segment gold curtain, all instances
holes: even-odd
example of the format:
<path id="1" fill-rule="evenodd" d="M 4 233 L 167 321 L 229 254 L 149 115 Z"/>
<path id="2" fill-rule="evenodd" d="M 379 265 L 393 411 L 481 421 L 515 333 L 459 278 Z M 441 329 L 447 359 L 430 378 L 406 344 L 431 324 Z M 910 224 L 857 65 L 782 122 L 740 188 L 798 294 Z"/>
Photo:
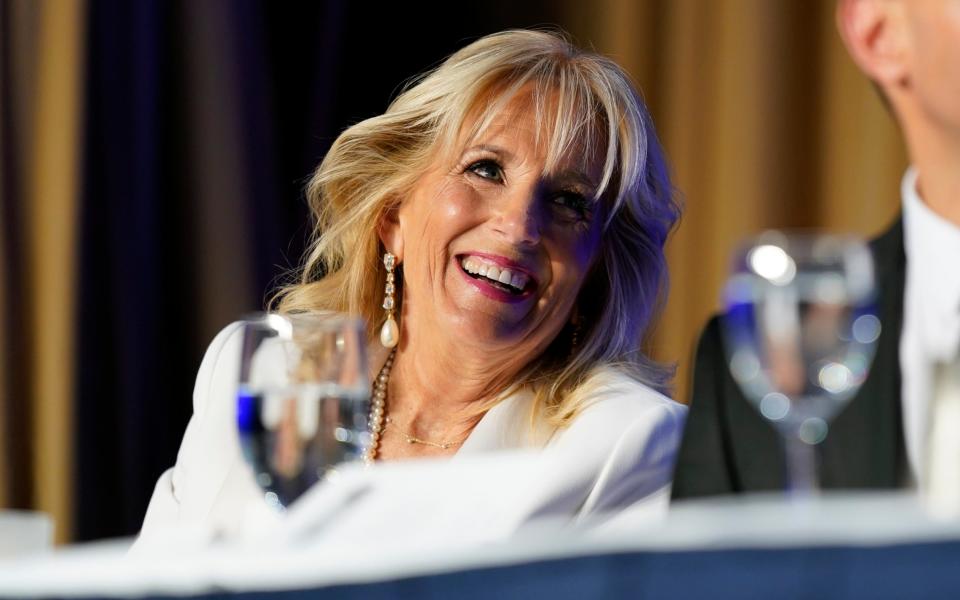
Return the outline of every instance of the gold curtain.
<path id="1" fill-rule="evenodd" d="M 25 337 L 16 340 L 5 330 L 0 331 L 0 352 L 10 355 L 26 354 L 0 363 L 24 365 L 28 373 L 22 390 L 10 385 L 11 373 L 1 373 L 0 414 L 8 414 L 15 393 L 27 398 L 25 423 L 0 423 L 8 435 L 29 438 L 30 472 L 25 481 L 11 476 L 9 463 L 0 474 L 0 501 L 5 505 L 15 495 L 22 504 L 24 493 L 11 489 L 13 485 L 25 486 L 30 507 L 50 513 L 55 521 L 57 541 L 66 541 L 71 530 L 73 351 L 77 195 L 79 188 L 79 141 L 82 92 L 82 47 L 84 16 L 82 0 L 9 0 L 4 7 L 4 32 L 10 35 L 6 48 L 9 53 L 8 72 L 2 74 L 12 92 L 4 99 L 12 121 L 8 152 L 17 158 L 15 173 L 9 163 L 5 168 L 4 179 L 15 179 L 20 185 L 3 187 L 17 194 L 2 201 L 9 206 L 15 205 L 18 222 L 14 224 L 22 243 L 4 263 L 18 265 L 19 281 L 10 281 L 13 273 L 0 273 L 9 285 L 0 304 L 5 306 L 13 294 L 19 294 L 22 314 L 13 316 L 23 322 Z"/>
<path id="2" fill-rule="evenodd" d="M 569 2 L 566 8 L 570 31 L 581 44 L 607 54 L 627 69 L 644 93 L 672 166 L 674 181 L 684 205 L 684 215 L 667 248 L 672 282 L 669 301 L 652 340 L 657 359 L 678 363 L 675 397 L 686 402 L 692 354 L 696 339 L 708 316 L 719 309 L 719 295 L 730 255 L 739 240 L 770 227 L 811 228 L 874 235 L 894 219 L 899 209 L 899 182 L 907 163 L 897 127 L 871 86 L 848 57 L 834 26 L 834 0 L 600 0 L 590 3 Z"/>

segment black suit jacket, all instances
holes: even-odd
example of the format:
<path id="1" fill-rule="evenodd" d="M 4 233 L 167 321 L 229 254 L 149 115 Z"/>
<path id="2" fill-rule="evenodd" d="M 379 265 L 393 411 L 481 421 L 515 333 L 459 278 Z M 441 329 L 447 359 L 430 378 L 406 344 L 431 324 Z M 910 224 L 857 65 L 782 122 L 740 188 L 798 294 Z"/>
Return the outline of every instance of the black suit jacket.
<path id="1" fill-rule="evenodd" d="M 707 325 L 697 347 L 690 409 L 676 468 L 672 494 L 675 499 L 756 491 L 781 490 L 785 487 L 784 451 L 778 434 L 758 413 L 742 394 L 728 369 L 721 335 L 719 318 L 714 316 Z M 907 481 L 906 455 L 901 422 L 899 350 L 906 262 L 903 243 L 902 221 L 898 220 L 889 230 L 871 243 L 876 265 L 879 292 L 878 307 L 882 331 L 870 373 L 857 394 L 831 424 L 827 438 L 820 446 L 820 477 L 823 488 L 897 488 Z"/>

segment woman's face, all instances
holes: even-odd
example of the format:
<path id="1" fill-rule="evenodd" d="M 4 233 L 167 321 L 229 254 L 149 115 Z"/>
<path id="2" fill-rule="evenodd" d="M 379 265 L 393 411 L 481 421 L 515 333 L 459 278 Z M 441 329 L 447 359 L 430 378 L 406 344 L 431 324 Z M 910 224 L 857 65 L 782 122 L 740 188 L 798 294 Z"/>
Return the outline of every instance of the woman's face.
<path id="1" fill-rule="evenodd" d="M 551 173 L 545 174 L 546 150 L 537 147 L 532 111 L 522 97 L 507 106 L 481 136 L 461 143 L 454 157 L 426 172 L 381 231 L 386 247 L 399 256 L 404 276 L 403 334 L 408 340 L 443 337 L 462 346 L 511 352 L 498 361 L 516 355 L 523 365 L 544 350 L 569 319 L 572 307 L 599 252 L 601 215 L 592 200 L 601 172 L 601 163 L 586 164 L 584 147 L 565 156 Z"/>

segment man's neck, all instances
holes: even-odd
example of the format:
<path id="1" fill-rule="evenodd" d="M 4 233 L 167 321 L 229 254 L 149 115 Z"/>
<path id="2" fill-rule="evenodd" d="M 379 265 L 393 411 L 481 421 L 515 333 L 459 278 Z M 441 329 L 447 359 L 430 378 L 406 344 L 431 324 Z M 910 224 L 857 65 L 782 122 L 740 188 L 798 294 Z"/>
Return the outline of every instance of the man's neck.
<path id="1" fill-rule="evenodd" d="M 929 123 L 907 129 L 906 133 L 911 159 L 918 173 L 917 191 L 922 200 L 930 209 L 943 218 L 960 228 L 960 140 Z"/>

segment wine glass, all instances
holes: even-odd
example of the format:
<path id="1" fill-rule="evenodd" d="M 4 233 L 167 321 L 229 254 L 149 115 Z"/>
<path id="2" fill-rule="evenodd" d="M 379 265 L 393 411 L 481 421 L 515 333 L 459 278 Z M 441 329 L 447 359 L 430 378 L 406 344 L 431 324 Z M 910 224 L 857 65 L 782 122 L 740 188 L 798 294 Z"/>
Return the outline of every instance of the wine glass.
<path id="1" fill-rule="evenodd" d="M 823 234 L 790 234 L 772 230 L 744 243 L 736 254 L 731 275 L 723 291 L 726 310 L 721 323 L 730 372 L 747 398 L 781 435 L 785 445 L 788 490 L 795 498 L 814 495 L 819 487 L 816 446 L 827 437 L 830 422 L 849 401 L 865 380 L 881 329 L 875 303 L 876 293 L 872 256 L 866 244 L 852 237 Z"/>
<path id="2" fill-rule="evenodd" d="M 368 426 L 370 395 L 365 352 L 365 329 L 362 320 L 334 313 L 259 314 L 244 322 L 237 402 L 237 422 L 241 448 L 268 505 L 281 511 L 340 463 L 359 460 L 370 441 Z"/>

